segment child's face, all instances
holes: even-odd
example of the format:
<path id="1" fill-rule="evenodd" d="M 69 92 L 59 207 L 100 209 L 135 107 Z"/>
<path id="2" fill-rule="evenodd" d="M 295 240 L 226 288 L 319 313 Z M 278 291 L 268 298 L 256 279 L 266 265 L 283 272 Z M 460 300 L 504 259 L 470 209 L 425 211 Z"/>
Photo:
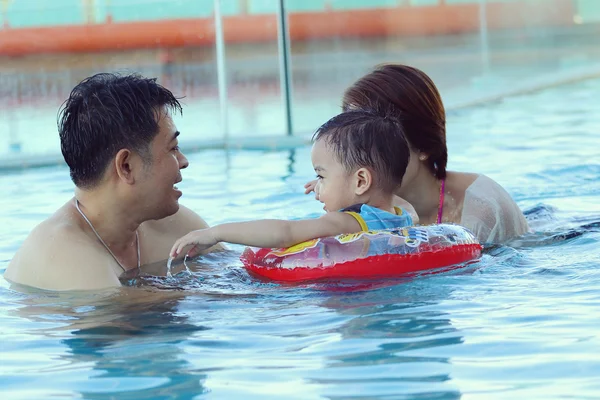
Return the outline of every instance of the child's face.
<path id="1" fill-rule="evenodd" d="M 342 164 L 337 161 L 334 154 L 324 140 L 318 140 L 313 146 L 311 156 L 314 169 L 317 175 L 318 181 L 315 190 L 315 198 L 324 204 L 324 210 L 328 212 L 333 212 L 354 205 L 356 197 L 352 183 L 352 175 L 347 172 Z"/>

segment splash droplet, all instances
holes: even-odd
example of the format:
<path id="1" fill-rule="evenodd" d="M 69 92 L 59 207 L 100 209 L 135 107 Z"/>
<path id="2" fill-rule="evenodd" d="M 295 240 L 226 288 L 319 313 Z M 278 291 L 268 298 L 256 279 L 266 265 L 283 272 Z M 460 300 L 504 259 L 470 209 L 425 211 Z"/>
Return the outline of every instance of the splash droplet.
<path id="1" fill-rule="evenodd" d="M 166 273 L 167 278 L 172 278 L 172 274 L 171 271 L 172 267 L 171 267 L 173 259 L 173 257 L 169 257 L 167 261 L 167 275 Z"/>

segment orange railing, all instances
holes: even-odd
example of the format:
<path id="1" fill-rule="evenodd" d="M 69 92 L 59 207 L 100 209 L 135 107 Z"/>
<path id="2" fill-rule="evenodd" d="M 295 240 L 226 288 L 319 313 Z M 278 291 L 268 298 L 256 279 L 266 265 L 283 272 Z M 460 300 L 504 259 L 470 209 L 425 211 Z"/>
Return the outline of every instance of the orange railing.
<path id="1" fill-rule="evenodd" d="M 130 22 L 112 22 L 109 17 L 107 22 L 92 24 L 44 27 L 11 28 L 9 22 L 0 32 L 0 55 L 17 56 L 40 53 L 92 52 L 149 48 L 165 48 L 195 46 L 213 46 L 215 39 L 214 22 L 213 18 L 201 18 Z M 446 4 L 444 0 L 440 0 L 437 5 L 415 7 L 402 2 L 395 8 L 344 10 L 325 9 L 319 12 L 294 12 L 289 14 L 290 38 L 294 41 L 310 40 L 327 38 L 376 37 L 433 35 L 452 34 L 477 31 L 480 26 L 479 6 L 478 2 L 462 4 Z M 572 0 L 548 0 L 541 4 L 525 0 L 509 2 L 496 2 L 489 0 L 486 4 L 487 26 L 489 30 L 539 26 L 564 26 L 573 24 L 574 5 Z M 224 38 L 227 43 L 251 43 L 273 41 L 277 38 L 277 17 L 272 14 L 255 15 L 242 14 L 224 17 Z"/>

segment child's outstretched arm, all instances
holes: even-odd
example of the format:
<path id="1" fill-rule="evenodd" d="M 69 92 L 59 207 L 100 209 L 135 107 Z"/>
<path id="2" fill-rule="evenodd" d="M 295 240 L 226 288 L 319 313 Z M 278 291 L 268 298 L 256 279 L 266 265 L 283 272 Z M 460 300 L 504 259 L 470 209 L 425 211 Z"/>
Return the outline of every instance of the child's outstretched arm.
<path id="1" fill-rule="evenodd" d="M 220 242 L 225 242 L 257 247 L 274 248 L 281 248 L 288 247 L 307 240 L 346 233 L 360 232 L 361 228 L 356 219 L 347 213 L 339 212 L 330 212 L 317 219 L 291 221 L 283 220 L 262 220 L 216 225 L 209 228 L 193 231 L 177 240 L 171 249 L 170 256 L 174 257 L 181 253 L 185 247 L 193 246 L 187 254 L 192 256 Z"/>

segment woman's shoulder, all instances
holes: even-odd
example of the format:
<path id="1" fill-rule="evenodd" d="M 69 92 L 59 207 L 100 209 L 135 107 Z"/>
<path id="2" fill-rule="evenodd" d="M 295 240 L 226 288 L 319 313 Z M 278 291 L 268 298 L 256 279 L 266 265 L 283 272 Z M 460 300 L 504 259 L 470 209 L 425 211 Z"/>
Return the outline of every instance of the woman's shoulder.
<path id="1" fill-rule="evenodd" d="M 455 192 L 464 192 L 482 175 L 475 173 L 462 172 L 452 171 L 447 171 L 446 182 L 446 187 L 451 190 Z"/>
<path id="2" fill-rule="evenodd" d="M 479 174 L 468 187 L 465 193 L 461 223 L 471 229 L 476 231 L 481 242 L 501 242 L 524 233 L 529 229 L 521 210 L 511 196 L 501 185 L 491 178 L 485 175 Z"/>
<path id="3" fill-rule="evenodd" d="M 474 190 L 482 186 L 486 186 L 501 187 L 498 183 L 484 174 L 464 172 L 448 171 L 448 178 L 452 179 L 454 185 L 461 189 L 465 192 Z"/>
<path id="4" fill-rule="evenodd" d="M 509 199 L 512 204 L 514 202 L 509 194 L 503 186 L 491 178 L 483 174 L 468 174 L 474 176 L 470 184 L 465 191 L 465 201 L 469 196 L 482 197 L 491 200 Z"/>

